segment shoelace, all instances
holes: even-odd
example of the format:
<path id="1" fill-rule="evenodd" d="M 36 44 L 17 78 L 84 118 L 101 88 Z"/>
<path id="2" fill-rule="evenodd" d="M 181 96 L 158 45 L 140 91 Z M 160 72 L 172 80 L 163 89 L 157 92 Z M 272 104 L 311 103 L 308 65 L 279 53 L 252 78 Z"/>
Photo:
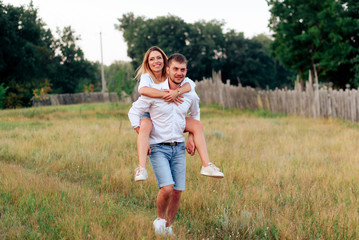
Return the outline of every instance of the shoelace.
<path id="1" fill-rule="evenodd" d="M 214 165 L 213 163 L 209 163 L 209 164 L 214 170 L 219 171 L 219 168 Z"/>
<path id="2" fill-rule="evenodd" d="M 141 167 L 139 167 L 135 169 L 136 173 L 136 177 L 137 176 L 141 175 L 142 171 Z"/>

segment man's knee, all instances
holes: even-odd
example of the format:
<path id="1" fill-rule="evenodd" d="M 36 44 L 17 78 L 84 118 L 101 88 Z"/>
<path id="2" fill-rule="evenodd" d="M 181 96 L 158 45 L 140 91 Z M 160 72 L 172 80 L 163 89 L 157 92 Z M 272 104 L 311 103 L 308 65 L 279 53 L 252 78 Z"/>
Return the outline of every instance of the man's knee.
<path id="1" fill-rule="evenodd" d="M 161 188 L 161 192 L 162 191 L 167 194 L 171 194 L 174 190 L 174 185 L 172 184 L 173 185 L 168 185 Z"/>

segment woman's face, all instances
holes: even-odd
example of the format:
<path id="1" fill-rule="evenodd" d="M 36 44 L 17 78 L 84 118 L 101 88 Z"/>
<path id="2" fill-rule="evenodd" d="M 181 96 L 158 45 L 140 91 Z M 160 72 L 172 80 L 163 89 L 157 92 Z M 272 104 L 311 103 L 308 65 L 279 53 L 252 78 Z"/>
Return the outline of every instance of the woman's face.
<path id="1" fill-rule="evenodd" d="M 149 66 L 153 73 L 154 72 L 161 72 L 164 66 L 164 60 L 160 52 L 158 51 L 152 51 L 149 55 L 148 62 Z"/>

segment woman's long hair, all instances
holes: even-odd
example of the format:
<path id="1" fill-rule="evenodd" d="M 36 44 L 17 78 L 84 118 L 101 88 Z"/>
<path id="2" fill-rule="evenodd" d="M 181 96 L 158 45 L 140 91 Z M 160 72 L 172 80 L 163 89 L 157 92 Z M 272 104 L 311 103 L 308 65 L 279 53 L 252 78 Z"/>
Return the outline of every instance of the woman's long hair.
<path id="1" fill-rule="evenodd" d="M 135 78 L 136 80 L 140 80 L 142 74 L 147 73 L 149 73 L 152 79 L 154 80 L 156 79 L 149 65 L 148 60 L 149 56 L 151 52 L 156 51 L 160 52 L 162 56 L 164 64 L 162 71 L 162 79 L 163 77 L 167 78 L 167 71 L 166 73 L 167 61 L 168 59 L 166 55 L 161 48 L 160 48 L 156 46 L 152 46 L 146 52 L 141 65 L 137 68 Z"/>

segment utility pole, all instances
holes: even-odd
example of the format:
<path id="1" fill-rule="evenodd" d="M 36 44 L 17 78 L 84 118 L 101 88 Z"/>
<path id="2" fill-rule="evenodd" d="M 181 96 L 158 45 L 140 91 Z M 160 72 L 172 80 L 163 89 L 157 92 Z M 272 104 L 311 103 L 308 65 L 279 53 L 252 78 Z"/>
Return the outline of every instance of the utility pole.
<path id="1" fill-rule="evenodd" d="M 101 73 L 102 87 L 102 91 L 100 92 L 105 93 L 106 89 L 106 82 L 104 74 L 103 58 L 102 42 L 102 34 L 100 31 L 100 36 L 101 52 Z"/>

